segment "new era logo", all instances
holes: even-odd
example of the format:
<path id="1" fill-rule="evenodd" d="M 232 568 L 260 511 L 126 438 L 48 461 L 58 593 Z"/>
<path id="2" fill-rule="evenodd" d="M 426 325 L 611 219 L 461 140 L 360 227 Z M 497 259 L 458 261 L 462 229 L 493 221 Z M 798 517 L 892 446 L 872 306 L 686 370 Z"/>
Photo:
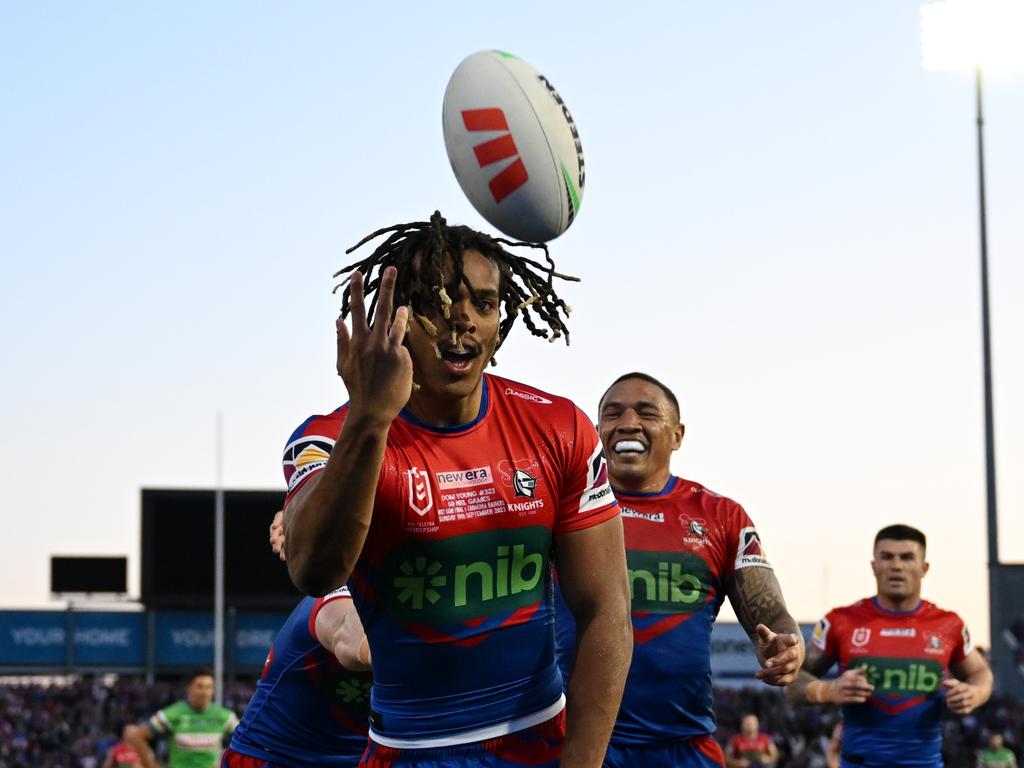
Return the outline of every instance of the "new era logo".
<path id="1" fill-rule="evenodd" d="M 503 131 L 502 135 L 474 146 L 474 152 L 480 167 L 484 168 L 495 163 L 512 158 L 516 159 L 490 180 L 489 187 L 495 202 L 499 204 L 508 196 L 527 182 L 529 177 L 509 129 L 504 113 L 498 107 L 462 111 L 464 127 L 471 132 L 488 132 Z"/>

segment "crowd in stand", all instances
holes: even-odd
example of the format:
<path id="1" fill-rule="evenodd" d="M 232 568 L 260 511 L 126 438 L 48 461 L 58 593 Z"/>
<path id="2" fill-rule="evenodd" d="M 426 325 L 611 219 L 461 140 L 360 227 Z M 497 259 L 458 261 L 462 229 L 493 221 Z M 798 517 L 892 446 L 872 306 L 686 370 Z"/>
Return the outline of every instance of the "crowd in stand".
<path id="1" fill-rule="evenodd" d="M 118 739 L 123 725 L 141 720 L 183 696 L 180 682 L 148 685 L 136 678 L 93 678 L 56 681 L 45 685 L 23 681 L 0 685 L 0 768 L 100 768 L 108 750 Z M 779 768 L 824 768 L 827 743 L 839 716 L 838 708 L 793 708 L 774 689 L 715 689 L 715 700 L 719 724 L 718 739 L 724 743 L 736 732 L 743 714 L 757 714 L 762 731 L 772 735 L 780 751 Z M 1024 706 L 994 697 L 984 708 L 964 718 L 947 717 L 943 727 L 946 768 L 974 768 L 974 756 L 992 733 L 1000 733 L 1021 761 L 1024 738 Z M 250 683 L 227 686 L 223 703 L 241 716 L 254 688 Z"/>

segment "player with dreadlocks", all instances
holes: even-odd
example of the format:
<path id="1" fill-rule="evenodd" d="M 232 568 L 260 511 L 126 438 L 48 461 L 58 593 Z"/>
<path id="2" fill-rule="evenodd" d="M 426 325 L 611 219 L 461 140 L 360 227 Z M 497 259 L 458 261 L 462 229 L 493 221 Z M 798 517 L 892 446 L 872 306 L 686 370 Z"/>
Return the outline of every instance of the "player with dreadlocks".
<path id="1" fill-rule="evenodd" d="M 604 457 L 593 424 L 570 401 L 484 371 L 519 315 L 535 336 L 568 341 L 567 306 L 552 288 L 558 274 L 545 246 L 510 242 L 446 223 L 437 212 L 429 221 L 380 229 L 354 247 L 385 237 L 369 257 L 337 273 L 348 276 L 337 331 L 337 367 L 351 399 L 332 414 L 308 418 L 293 434 L 285 450 L 284 469 L 289 488 L 285 511 L 287 560 L 293 581 L 308 594 L 320 595 L 348 582 L 375 661 L 368 748 L 361 764 L 370 768 L 453 766 L 600 766 L 619 702 L 632 645 L 621 521 L 608 482 Z M 575 670 L 566 698 L 554 659 L 551 560 L 557 564 L 562 591 L 581 629 Z M 544 250 L 545 262 L 522 256 L 522 248 Z"/>

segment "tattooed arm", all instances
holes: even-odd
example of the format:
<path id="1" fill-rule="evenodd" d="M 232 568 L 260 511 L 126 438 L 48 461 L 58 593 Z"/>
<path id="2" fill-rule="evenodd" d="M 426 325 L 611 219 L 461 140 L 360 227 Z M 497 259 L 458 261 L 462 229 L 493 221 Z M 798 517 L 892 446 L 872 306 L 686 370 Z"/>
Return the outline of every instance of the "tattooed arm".
<path id="1" fill-rule="evenodd" d="M 736 570 L 729 581 L 727 593 L 739 621 L 754 643 L 761 668 L 755 675 L 769 685 L 784 686 L 794 681 L 804 657 L 804 647 L 798 624 L 788 613 L 780 586 L 771 568 L 754 566 Z"/>
<path id="2" fill-rule="evenodd" d="M 807 650 L 803 666 L 796 681 L 785 692 L 786 697 L 791 703 L 804 704 L 808 703 L 817 704 L 841 704 L 862 703 L 870 697 L 875 687 L 867 680 L 865 668 L 861 667 L 847 669 L 838 679 L 831 681 L 820 680 L 837 660 L 812 644 Z"/>

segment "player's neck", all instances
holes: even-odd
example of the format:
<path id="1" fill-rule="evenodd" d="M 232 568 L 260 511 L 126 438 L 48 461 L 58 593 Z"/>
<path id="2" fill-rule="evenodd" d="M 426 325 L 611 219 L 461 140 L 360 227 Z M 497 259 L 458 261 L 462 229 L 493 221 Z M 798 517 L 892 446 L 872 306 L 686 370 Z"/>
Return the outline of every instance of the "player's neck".
<path id="1" fill-rule="evenodd" d="M 921 601 L 920 593 L 904 597 L 893 598 L 878 593 L 875 598 L 878 605 L 885 610 L 896 612 L 910 612 L 917 608 Z"/>
<path id="2" fill-rule="evenodd" d="M 609 479 L 613 490 L 633 494 L 658 493 L 666 487 L 671 477 L 671 473 L 668 467 L 653 474 L 642 477 L 635 477 L 623 476 L 617 477 L 610 475 Z"/>
<path id="3" fill-rule="evenodd" d="M 405 408 L 415 419 L 428 425 L 439 427 L 452 427 L 468 424 L 473 421 L 480 415 L 483 387 L 481 382 L 471 393 L 463 397 L 445 397 L 430 393 L 421 387 L 413 392 Z"/>

